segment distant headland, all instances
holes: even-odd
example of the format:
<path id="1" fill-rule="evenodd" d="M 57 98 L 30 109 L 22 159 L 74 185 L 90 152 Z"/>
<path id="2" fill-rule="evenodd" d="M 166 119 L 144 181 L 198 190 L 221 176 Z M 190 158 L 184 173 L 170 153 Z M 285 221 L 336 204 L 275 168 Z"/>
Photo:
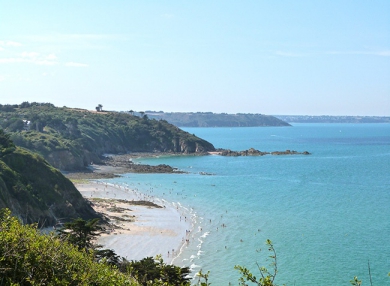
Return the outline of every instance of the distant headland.
<path id="1" fill-rule="evenodd" d="M 303 115 L 275 115 L 275 117 L 287 122 L 292 123 L 390 123 L 390 117 L 380 116 L 337 116 L 323 115 L 319 116 Z"/>
<path id="2" fill-rule="evenodd" d="M 174 112 L 152 111 L 145 111 L 145 113 L 149 118 L 153 118 L 159 120 L 164 120 L 178 127 L 256 127 L 279 126 L 291 126 L 286 122 L 271 115 L 244 113 L 229 114 L 227 113 L 199 112 Z"/>

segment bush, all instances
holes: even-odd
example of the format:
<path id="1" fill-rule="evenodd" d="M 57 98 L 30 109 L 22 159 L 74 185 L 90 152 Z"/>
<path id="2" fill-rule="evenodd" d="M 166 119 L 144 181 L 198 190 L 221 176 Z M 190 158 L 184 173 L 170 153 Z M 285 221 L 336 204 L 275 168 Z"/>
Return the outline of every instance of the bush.
<path id="1" fill-rule="evenodd" d="M 43 235 L 37 230 L 36 225 L 23 225 L 14 217 L 12 217 L 8 209 L 3 209 L 0 214 L 0 285 L 136 285 L 131 279 L 122 274 L 115 268 L 103 263 L 98 263 L 94 261 L 93 254 L 82 252 L 72 245 L 61 240 L 52 233 L 48 235 Z"/>

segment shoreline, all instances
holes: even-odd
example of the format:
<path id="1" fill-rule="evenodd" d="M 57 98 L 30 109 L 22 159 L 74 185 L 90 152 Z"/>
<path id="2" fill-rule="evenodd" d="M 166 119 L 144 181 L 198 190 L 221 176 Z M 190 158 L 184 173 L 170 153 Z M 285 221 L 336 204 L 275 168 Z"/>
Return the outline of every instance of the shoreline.
<path id="1" fill-rule="evenodd" d="M 172 264 L 176 258 L 180 255 L 192 229 L 190 217 L 185 211 L 172 203 L 148 195 L 128 188 L 126 186 L 116 185 L 96 181 L 86 180 L 74 184 L 84 198 L 88 200 L 92 203 L 92 207 L 98 212 L 104 214 L 109 220 L 106 232 L 101 235 L 97 240 L 97 244 L 101 245 L 105 248 L 114 250 L 116 254 L 129 260 L 140 260 L 146 257 L 160 255 L 167 264 Z"/>
<path id="2" fill-rule="evenodd" d="M 100 163 L 90 165 L 81 170 L 67 171 L 61 171 L 68 178 L 72 180 L 99 179 L 106 179 L 118 177 L 122 174 L 129 173 L 186 173 L 186 172 L 170 166 L 163 164 L 157 166 L 144 164 L 134 163 L 133 160 L 144 158 L 156 158 L 164 156 L 228 156 L 232 157 L 243 156 L 259 156 L 270 155 L 274 156 L 287 155 L 311 155 L 311 153 L 307 151 L 299 152 L 294 150 L 276 151 L 260 151 L 253 148 L 241 151 L 234 151 L 227 149 L 218 148 L 214 151 L 210 151 L 203 153 L 181 154 L 166 152 L 153 153 L 149 152 L 138 152 L 123 154 L 106 154 Z"/>
<path id="3" fill-rule="evenodd" d="M 121 155 L 113 154 L 105 155 L 105 158 L 101 164 L 92 164 L 81 170 L 65 171 L 61 171 L 67 178 L 73 181 L 81 181 L 101 179 L 108 179 L 118 177 L 122 174 L 129 173 L 183 173 L 183 172 L 167 165 L 153 166 L 135 163 L 133 161 L 134 159 L 149 158 L 154 158 L 162 156 L 183 156 L 171 153 L 130 153 Z M 133 168 L 138 166 L 143 166 L 140 171 Z M 163 166 L 163 168 L 159 167 Z"/>

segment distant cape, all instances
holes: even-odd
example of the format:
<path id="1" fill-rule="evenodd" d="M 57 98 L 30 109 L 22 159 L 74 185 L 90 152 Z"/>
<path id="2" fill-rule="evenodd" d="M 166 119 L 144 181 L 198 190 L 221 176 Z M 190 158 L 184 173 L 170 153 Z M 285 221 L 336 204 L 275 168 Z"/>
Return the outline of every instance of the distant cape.
<path id="1" fill-rule="evenodd" d="M 161 111 L 157 112 L 151 111 L 146 111 L 147 117 L 161 120 L 165 120 L 170 123 L 179 127 L 243 127 L 276 126 L 291 126 L 288 123 L 273 116 L 260 114 L 239 113 L 235 114 L 205 112 L 174 112 L 166 113 Z"/>
<path id="2" fill-rule="evenodd" d="M 290 123 L 390 123 L 390 117 L 382 116 L 337 116 L 323 115 L 319 116 L 303 115 L 275 115 L 275 117 Z"/>

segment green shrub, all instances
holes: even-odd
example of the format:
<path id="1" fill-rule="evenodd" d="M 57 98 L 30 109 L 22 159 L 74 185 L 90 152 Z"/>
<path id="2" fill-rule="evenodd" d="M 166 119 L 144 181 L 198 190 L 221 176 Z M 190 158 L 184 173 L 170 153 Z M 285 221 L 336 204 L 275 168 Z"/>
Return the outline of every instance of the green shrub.
<path id="1" fill-rule="evenodd" d="M 47 235 L 43 235 L 37 230 L 36 225 L 22 225 L 16 218 L 11 216 L 9 210 L 3 209 L 0 215 L 0 285 L 137 285 L 130 278 L 121 273 L 115 268 L 103 263 L 95 263 L 92 253 L 81 252 L 75 247 L 68 243 L 61 240 L 52 233 Z"/>

